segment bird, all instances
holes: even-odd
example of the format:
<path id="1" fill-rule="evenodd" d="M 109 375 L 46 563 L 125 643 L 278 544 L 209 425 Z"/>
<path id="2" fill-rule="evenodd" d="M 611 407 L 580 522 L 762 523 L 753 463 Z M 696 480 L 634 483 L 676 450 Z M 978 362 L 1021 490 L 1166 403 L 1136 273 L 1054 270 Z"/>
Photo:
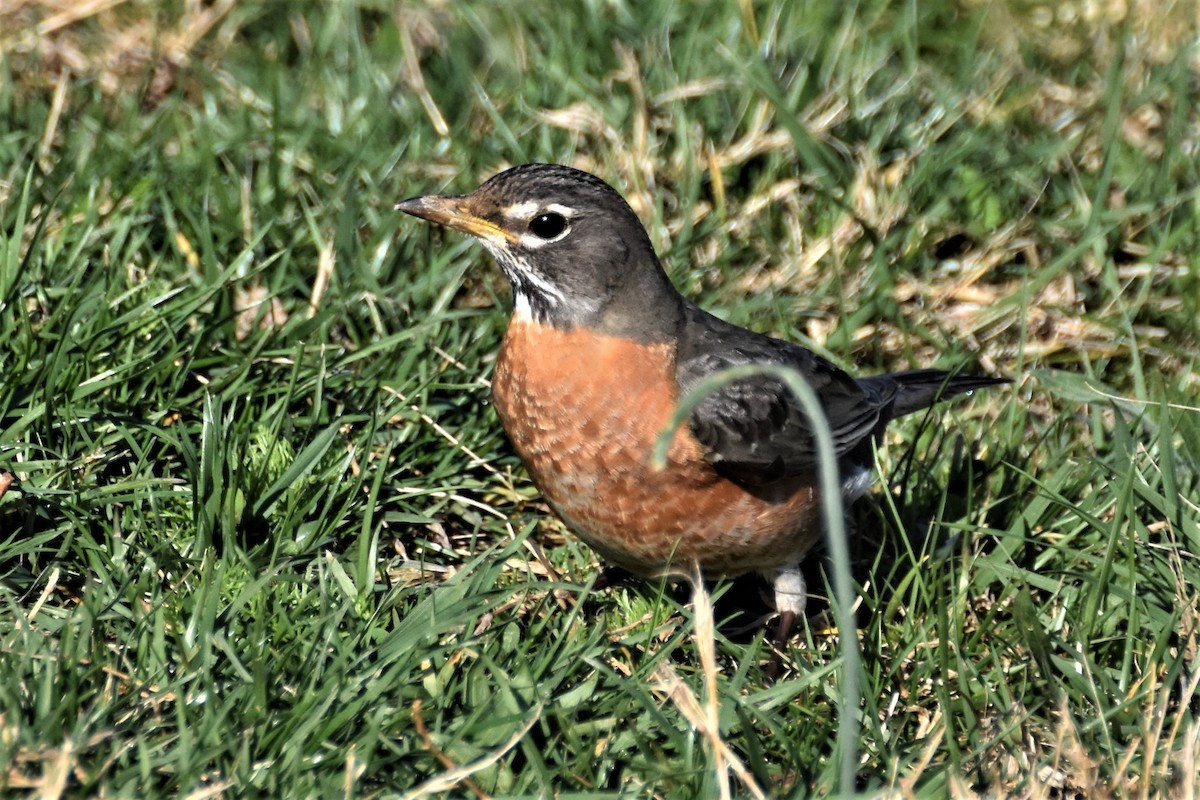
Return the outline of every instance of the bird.
<path id="1" fill-rule="evenodd" d="M 799 563 L 822 535 L 821 498 L 813 423 L 777 373 L 744 376 L 704 396 L 671 435 L 665 463 L 654 462 L 653 451 L 681 400 L 705 380 L 731 368 L 759 365 L 790 368 L 800 374 L 818 397 L 834 444 L 842 500 L 848 504 L 869 490 L 875 449 L 888 423 L 945 398 L 1008 382 L 1008 378 L 957 374 L 924 368 L 857 379 L 811 349 L 731 324 L 700 308 L 673 286 L 640 219 L 617 190 L 596 175 L 564 165 L 532 163 L 501 171 L 468 194 L 416 196 L 397 204 L 396 210 L 478 238 L 512 286 L 513 310 L 495 362 L 492 383 L 493 404 L 510 441 L 543 498 L 567 527 L 610 565 L 645 579 L 686 573 L 696 565 L 705 578 L 759 572 L 772 583 L 779 622 L 774 640 L 776 660 L 805 606 L 807 594 Z"/>

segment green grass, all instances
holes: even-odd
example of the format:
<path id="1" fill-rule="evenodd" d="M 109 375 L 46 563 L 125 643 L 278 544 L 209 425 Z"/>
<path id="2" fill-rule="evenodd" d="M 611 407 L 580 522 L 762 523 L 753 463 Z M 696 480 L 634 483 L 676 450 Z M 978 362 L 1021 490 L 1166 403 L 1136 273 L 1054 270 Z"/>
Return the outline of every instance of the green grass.
<path id="1" fill-rule="evenodd" d="M 831 2 L 690 5 L 669 3 L 231 4 L 129 3 L 37 34 L 47 13 L 32 3 L 0 12 L 0 467 L 15 477 L 0 506 L 0 793 L 15 796 L 155 796 L 388 797 L 426 789 L 450 796 L 707 797 L 721 792 L 730 753 L 746 766 L 733 792 L 803 797 L 839 792 L 1045 796 L 1195 796 L 1200 778 L 1200 506 L 1200 194 L 1197 30 L 1184 3 L 1167 12 L 1062 16 L 1029 4 Z M 839 636 L 818 616 L 795 643 L 785 680 L 764 686 L 765 644 L 718 624 L 710 660 L 705 619 L 664 586 L 628 586 L 584 594 L 600 564 L 547 514 L 490 412 L 486 382 L 505 320 L 504 284 L 477 245 L 404 219 L 391 206 L 411 194 L 469 190 L 500 167 L 531 160 L 575 163 L 618 185 L 640 213 L 678 285 L 723 318 L 808 344 L 858 372 L 960 364 L 1013 376 L 1018 383 L 898 424 L 881 459 L 882 487 L 858 510 L 850 548 L 861 656 L 860 709 L 846 708 Z M 839 720 L 857 712 L 853 786 L 840 782 Z M 824 596 L 822 556 L 813 557 L 811 584 Z"/>

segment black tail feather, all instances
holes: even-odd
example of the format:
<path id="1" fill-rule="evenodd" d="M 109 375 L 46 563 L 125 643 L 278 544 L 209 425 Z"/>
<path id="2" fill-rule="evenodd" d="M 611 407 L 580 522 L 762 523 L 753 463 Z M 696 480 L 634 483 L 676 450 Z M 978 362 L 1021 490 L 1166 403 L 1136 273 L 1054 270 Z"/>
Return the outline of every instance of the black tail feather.
<path id="1" fill-rule="evenodd" d="M 894 397 L 888 417 L 892 419 L 927 408 L 942 400 L 977 389 L 1010 383 L 1012 379 L 969 375 L 959 375 L 936 369 L 919 369 L 859 379 L 859 383 L 869 394 L 878 393 L 883 397 L 894 391 Z"/>

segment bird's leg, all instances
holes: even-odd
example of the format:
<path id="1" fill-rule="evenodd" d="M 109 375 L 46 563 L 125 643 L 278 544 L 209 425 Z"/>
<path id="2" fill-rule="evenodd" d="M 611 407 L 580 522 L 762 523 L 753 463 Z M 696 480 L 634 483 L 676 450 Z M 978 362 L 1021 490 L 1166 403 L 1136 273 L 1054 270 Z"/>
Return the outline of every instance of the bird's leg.
<path id="1" fill-rule="evenodd" d="M 797 563 L 774 570 L 770 577 L 774 588 L 776 609 L 780 616 L 775 637 L 772 643 L 773 653 L 765 674 L 767 682 L 774 682 L 780 669 L 784 651 L 788 643 L 795 621 L 804 615 L 807 598 L 805 581 Z"/>

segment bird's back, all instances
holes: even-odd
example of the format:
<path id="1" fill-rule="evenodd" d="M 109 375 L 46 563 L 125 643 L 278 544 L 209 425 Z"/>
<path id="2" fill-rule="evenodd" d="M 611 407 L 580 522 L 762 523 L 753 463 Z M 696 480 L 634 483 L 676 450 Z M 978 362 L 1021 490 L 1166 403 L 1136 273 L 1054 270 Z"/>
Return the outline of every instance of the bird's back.
<path id="1" fill-rule="evenodd" d="M 801 346 L 729 324 L 690 304 L 678 336 L 676 378 L 682 396 L 721 370 L 755 364 L 794 369 L 818 396 L 833 438 L 834 450 L 847 473 L 870 464 L 870 447 L 891 420 L 933 405 L 937 401 L 980 388 L 1005 383 L 1008 379 L 952 374 L 944 370 L 924 369 L 856 379 L 826 359 Z M 786 385 L 776 375 L 764 374 L 741 379 L 702 399 L 689 421 L 693 434 L 707 448 L 710 459 L 723 474 L 749 485 L 761 485 L 814 470 L 817 460 L 811 420 Z"/>

